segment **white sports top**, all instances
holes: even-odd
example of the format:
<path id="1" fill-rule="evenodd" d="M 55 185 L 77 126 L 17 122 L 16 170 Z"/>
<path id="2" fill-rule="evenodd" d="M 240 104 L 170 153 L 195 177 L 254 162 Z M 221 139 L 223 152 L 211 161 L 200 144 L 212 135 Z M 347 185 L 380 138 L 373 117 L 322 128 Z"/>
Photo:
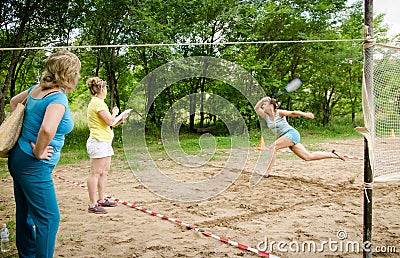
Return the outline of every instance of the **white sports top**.
<path id="1" fill-rule="evenodd" d="M 269 115 L 266 115 L 266 120 L 268 128 L 269 128 L 276 134 L 280 137 L 281 136 L 291 129 L 295 129 L 291 126 L 290 126 L 286 119 L 286 117 L 281 117 L 279 114 L 279 108 L 276 113 L 275 119 L 273 120 L 270 119 Z"/>

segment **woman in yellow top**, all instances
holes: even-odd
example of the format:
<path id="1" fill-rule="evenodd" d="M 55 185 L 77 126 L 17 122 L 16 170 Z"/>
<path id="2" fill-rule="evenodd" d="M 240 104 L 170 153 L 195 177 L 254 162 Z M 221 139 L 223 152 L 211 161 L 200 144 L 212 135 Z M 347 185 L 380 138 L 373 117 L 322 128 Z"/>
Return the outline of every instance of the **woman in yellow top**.
<path id="1" fill-rule="evenodd" d="M 91 100 L 88 106 L 87 113 L 88 124 L 90 133 L 86 146 L 90 159 L 90 174 L 87 183 L 90 203 L 87 212 L 99 214 L 104 214 L 108 212 L 102 207 L 113 207 L 117 205 L 115 202 L 111 202 L 105 198 L 105 193 L 107 181 L 107 178 L 111 163 L 111 156 L 114 154 L 112 146 L 112 142 L 114 135 L 111 126 L 119 112 L 118 108 L 114 107 L 111 114 L 104 100 L 107 95 L 107 89 L 106 82 L 97 77 L 92 77 L 87 80 L 87 84 L 91 94 Z M 120 122 L 112 126 L 114 127 L 122 123 L 127 117 L 125 114 Z"/>

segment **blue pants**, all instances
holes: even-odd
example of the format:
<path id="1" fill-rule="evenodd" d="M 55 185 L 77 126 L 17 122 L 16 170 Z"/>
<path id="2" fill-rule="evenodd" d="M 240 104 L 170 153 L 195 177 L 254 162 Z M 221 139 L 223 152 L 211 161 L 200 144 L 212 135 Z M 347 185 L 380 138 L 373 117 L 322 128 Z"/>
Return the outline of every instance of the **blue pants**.
<path id="1" fill-rule="evenodd" d="M 60 216 L 56 194 L 52 178 L 52 173 L 54 166 L 43 162 L 26 154 L 19 148 L 18 143 L 9 155 L 8 162 L 8 167 L 11 175 L 14 181 L 14 193 L 16 205 L 16 244 L 18 249 L 19 257 L 53 257 L 56 240 L 56 236 L 58 229 L 60 220 Z"/>

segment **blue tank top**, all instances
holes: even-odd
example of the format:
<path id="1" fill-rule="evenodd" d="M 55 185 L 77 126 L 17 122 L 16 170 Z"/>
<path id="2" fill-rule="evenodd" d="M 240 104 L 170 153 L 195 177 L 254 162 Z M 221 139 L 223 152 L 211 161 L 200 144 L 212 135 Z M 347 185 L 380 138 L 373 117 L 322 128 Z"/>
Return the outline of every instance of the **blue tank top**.
<path id="1" fill-rule="evenodd" d="M 60 158 L 61 150 L 64 144 L 65 135 L 72 131 L 74 126 L 74 122 L 69 108 L 67 96 L 63 93 L 53 93 L 41 99 L 36 99 L 29 95 L 25 110 L 25 115 L 20 137 L 19 136 L 18 142 L 19 146 L 23 152 L 33 157 L 34 156 L 30 142 L 36 143 L 39 131 L 48 105 L 53 104 L 60 104 L 64 105 L 66 109 L 55 134 L 49 145 L 54 147 L 54 153 L 50 160 L 40 160 L 46 163 L 56 165 Z M 28 90 L 29 94 L 36 85 L 34 85 Z"/>
<path id="2" fill-rule="evenodd" d="M 276 134 L 280 137 L 281 136 L 291 129 L 295 129 L 291 126 L 290 126 L 286 119 L 286 117 L 281 117 L 279 114 L 279 110 L 277 110 L 276 115 L 274 120 L 271 120 L 269 116 L 267 114 L 266 118 L 267 126 Z"/>

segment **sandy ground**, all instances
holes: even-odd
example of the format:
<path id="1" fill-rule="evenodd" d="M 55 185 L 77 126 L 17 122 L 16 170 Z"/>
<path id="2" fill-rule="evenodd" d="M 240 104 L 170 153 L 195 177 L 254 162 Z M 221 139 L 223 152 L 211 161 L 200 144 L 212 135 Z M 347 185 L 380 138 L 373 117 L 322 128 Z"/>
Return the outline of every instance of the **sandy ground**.
<path id="1" fill-rule="evenodd" d="M 55 257 L 256 257 L 262 255 L 256 253 L 256 248 L 281 257 L 362 257 L 363 219 L 363 139 L 355 139 L 320 144 L 306 147 L 328 151 L 335 149 L 348 156 L 345 162 L 335 159 L 307 162 L 301 160 L 288 152 L 279 153 L 277 162 L 269 178 L 264 178 L 255 186 L 249 187 L 250 172 L 256 160 L 257 152 L 252 153 L 244 170 L 239 177 L 227 190 L 216 196 L 205 201 L 193 202 L 171 201 L 154 194 L 138 182 L 125 161 L 114 159 L 109 176 L 107 193 L 120 200 L 127 201 L 113 208 L 108 208 L 108 214 L 103 215 L 89 214 L 87 210 L 88 197 L 86 190 L 76 184 L 85 184 L 89 169 L 88 162 L 71 165 L 61 165 L 57 167 L 54 179 L 61 212 L 61 221 L 55 253 Z M 399 209 L 400 193 L 397 182 L 388 184 L 373 184 L 373 243 L 374 257 L 400 257 L 400 232 Z M 214 173 L 225 163 L 220 160 L 212 161 L 190 177 L 206 178 L 208 173 Z M 8 179 L 1 182 L 1 199 L 12 200 L 12 180 Z M 179 171 L 179 166 L 171 166 L 172 160 L 156 160 L 165 170 L 169 170 L 176 176 L 185 171 Z M 242 248 L 226 242 L 224 239 L 241 244 Z M 14 216 L 4 211 L 0 211 L 1 216 Z M 190 225 L 196 229 L 190 229 L 185 225 Z M 151 214 L 151 210 L 160 215 Z"/>

